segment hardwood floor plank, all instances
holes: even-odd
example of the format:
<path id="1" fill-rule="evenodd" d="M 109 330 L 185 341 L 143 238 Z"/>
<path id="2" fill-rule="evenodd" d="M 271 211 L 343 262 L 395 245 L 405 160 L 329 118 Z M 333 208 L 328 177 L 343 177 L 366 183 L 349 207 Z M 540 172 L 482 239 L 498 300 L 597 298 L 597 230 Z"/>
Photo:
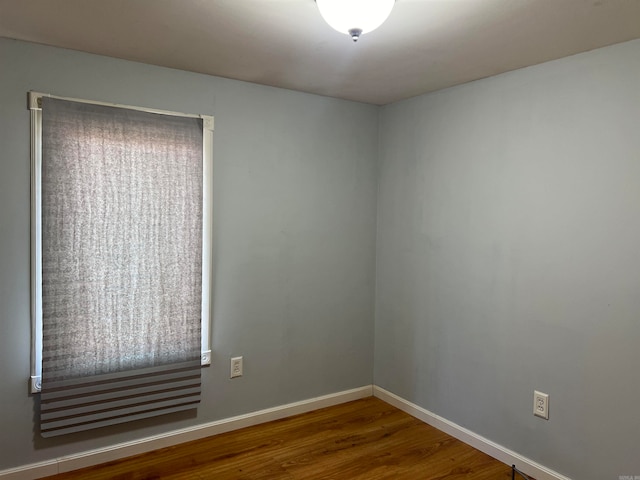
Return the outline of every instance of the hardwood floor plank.
<path id="1" fill-rule="evenodd" d="M 511 468 L 374 397 L 352 402 L 151 452 L 126 459 L 51 477 L 47 480 L 150 480 L 154 479 L 173 480 L 213 479 L 218 480 L 305 480 L 310 479 L 343 480 L 471 480 L 507 480 L 511 478 Z"/>

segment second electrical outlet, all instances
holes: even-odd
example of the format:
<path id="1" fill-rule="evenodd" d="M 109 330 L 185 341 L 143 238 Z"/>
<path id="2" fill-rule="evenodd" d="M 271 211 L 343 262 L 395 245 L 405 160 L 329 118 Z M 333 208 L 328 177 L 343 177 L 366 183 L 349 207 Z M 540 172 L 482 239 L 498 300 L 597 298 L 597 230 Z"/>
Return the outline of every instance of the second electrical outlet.
<path id="1" fill-rule="evenodd" d="M 534 393 L 534 398 L 533 413 L 537 416 L 547 420 L 549 419 L 549 395 L 545 393 L 536 390 Z"/>
<path id="2" fill-rule="evenodd" d="M 231 359 L 230 374 L 230 378 L 242 377 L 243 373 L 243 358 L 244 357 L 240 356 L 238 357 L 232 357 Z"/>

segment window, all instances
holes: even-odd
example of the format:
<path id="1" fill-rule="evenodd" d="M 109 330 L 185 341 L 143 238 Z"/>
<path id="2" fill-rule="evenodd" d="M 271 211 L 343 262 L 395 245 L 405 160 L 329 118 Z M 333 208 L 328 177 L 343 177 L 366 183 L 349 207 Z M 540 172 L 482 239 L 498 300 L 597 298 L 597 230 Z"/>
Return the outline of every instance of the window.
<path id="1" fill-rule="evenodd" d="M 59 435 L 196 407 L 200 396 L 200 365 L 210 363 L 209 341 L 211 254 L 211 159 L 213 118 L 54 97 L 31 92 L 29 98 L 32 121 L 32 392 L 41 391 L 40 429 L 43 436 Z"/>

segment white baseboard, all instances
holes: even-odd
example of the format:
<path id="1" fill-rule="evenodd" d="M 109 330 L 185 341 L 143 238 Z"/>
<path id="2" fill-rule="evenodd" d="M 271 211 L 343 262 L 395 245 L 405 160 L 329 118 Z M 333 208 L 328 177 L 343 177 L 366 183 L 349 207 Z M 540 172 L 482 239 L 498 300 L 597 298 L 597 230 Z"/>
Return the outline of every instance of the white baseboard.
<path id="1" fill-rule="evenodd" d="M 327 395 L 208 423 L 116 445 L 62 457 L 7 470 L 0 471 L 0 480 L 31 480 L 91 466 L 195 440 L 251 426 L 256 425 L 363 398 L 373 396 L 373 387 L 370 385 L 354 389 Z"/>
<path id="2" fill-rule="evenodd" d="M 371 385 L 340 392 L 216 421 L 137 440 L 32 464 L 7 470 L 0 471 L 0 480 L 31 480 L 100 464 L 159 449 L 287 417 L 371 396 L 375 396 L 426 423 L 450 435 L 508 465 L 515 464 L 517 468 L 539 480 L 571 480 L 571 479 L 506 448 L 377 386 Z"/>
<path id="3" fill-rule="evenodd" d="M 41 478 L 47 476 L 56 475 L 58 472 L 58 465 L 56 460 L 51 460 L 49 461 L 41 462 L 5 470 L 0 471 L 0 479 L 5 480 L 31 480 Z"/>
<path id="4" fill-rule="evenodd" d="M 424 422 L 450 435 L 508 465 L 514 465 L 523 472 L 539 480 L 571 480 L 567 477 L 562 475 L 519 454 L 489 440 L 481 436 L 400 397 L 378 386 L 374 386 L 374 396 Z"/>

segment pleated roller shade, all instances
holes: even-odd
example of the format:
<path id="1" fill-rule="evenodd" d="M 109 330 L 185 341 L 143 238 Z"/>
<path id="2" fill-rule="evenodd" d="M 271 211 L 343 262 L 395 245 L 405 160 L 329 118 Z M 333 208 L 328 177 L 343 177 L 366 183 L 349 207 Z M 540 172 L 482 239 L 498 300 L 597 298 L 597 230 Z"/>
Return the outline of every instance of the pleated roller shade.
<path id="1" fill-rule="evenodd" d="M 44 97 L 42 104 L 42 357 L 41 432 L 43 436 L 59 435 L 196 407 L 200 399 L 200 375 L 202 282 L 203 142 L 202 122 L 199 118 L 178 117 Z"/>
<path id="2" fill-rule="evenodd" d="M 61 435 L 145 418 L 195 408 L 200 401 L 201 386 L 200 381 L 200 361 L 97 376 L 92 378 L 90 382 L 85 378 L 77 380 L 50 382 L 41 394 L 41 436 L 46 437 Z"/>

